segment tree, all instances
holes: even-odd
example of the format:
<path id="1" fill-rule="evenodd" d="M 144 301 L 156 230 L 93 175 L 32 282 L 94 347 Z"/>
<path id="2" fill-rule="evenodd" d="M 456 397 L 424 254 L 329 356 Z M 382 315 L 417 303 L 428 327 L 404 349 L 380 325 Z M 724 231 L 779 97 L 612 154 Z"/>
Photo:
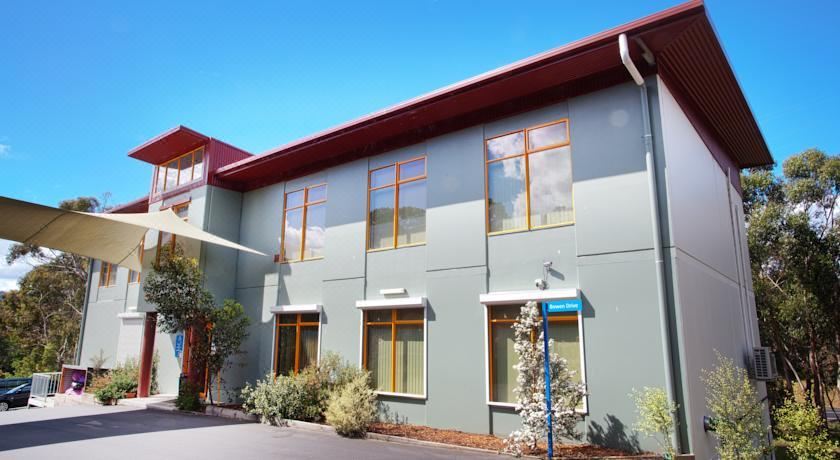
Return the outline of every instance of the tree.
<path id="1" fill-rule="evenodd" d="M 668 398 L 667 392 L 661 388 L 654 388 L 646 387 L 641 391 L 634 391 L 631 395 L 637 407 L 639 418 L 636 427 L 639 432 L 648 436 L 662 436 L 657 441 L 663 449 L 669 458 L 673 459 L 677 453 L 673 444 L 672 437 L 675 431 L 675 418 L 678 408 L 677 404 Z"/>
<path id="2" fill-rule="evenodd" d="M 516 408 L 519 412 L 522 423 L 522 428 L 511 433 L 505 442 L 506 450 L 518 456 L 522 455 L 526 449 L 533 451 L 539 441 L 546 438 L 548 433 L 547 416 L 545 401 L 545 382 L 542 315 L 537 303 L 529 301 L 521 310 L 513 326 L 515 336 L 514 348 L 519 358 L 518 363 L 513 367 L 518 371 L 516 392 L 517 401 Z M 550 353 L 549 360 L 552 412 L 553 437 L 579 438 L 576 428 L 579 418 L 576 410 L 580 405 L 585 394 L 585 386 L 575 381 L 575 372 L 569 369 L 565 359 L 554 353 Z M 549 349 L 553 348 L 549 340 Z"/>
<path id="3" fill-rule="evenodd" d="M 147 276 L 144 286 L 144 294 L 146 301 L 155 305 L 158 315 L 158 324 L 161 331 L 167 333 L 188 332 L 191 362 L 189 379 L 192 385 L 201 387 L 207 370 L 207 381 L 212 382 L 223 371 L 232 355 L 242 353 L 241 346 L 246 336 L 249 322 L 242 306 L 233 300 L 226 299 L 221 307 L 215 308 L 213 295 L 203 287 L 203 276 L 196 259 L 184 256 L 182 249 L 176 244 L 174 252 L 165 247 L 159 260 L 154 264 L 152 272 Z"/>

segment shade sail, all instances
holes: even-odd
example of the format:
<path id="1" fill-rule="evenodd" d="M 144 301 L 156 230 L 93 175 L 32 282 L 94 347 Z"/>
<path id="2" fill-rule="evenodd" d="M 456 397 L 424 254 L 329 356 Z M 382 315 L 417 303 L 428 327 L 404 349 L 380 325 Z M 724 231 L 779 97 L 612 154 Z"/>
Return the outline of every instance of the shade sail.
<path id="1" fill-rule="evenodd" d="M 167 232 L 180 236 L 259 255 L 265 254 L 201 230 L 185 222 L 170 209 L 163 211 L 145 213 L 123 214 L 85 213 L 45 206 L 0 196 L 0 238 L 41 246 L 102 260 L 138 271 L 142 269 L 139 252 L 141 240 L 149 229 Z"/>

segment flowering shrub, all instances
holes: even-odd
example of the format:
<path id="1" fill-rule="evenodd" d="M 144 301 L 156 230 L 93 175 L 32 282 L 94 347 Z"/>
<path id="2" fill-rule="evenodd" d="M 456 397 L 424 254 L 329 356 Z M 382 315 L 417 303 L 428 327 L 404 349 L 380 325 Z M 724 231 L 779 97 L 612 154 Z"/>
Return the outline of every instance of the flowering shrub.
<path id="1" fill-rule="evenodd" d="M 779 439 L 783 441 L 794 456 L 799 459 L 813 459 L 817 460 L 837 458 L 837 451 L 840 447 L 837 442 L 830 440 L 822 418 L 818 409 L 811 405 L 809 401 L 800 403 L 791 398 L 786 400 L 783 405 L 775 409 L 774 413 L 775 425 L 775 431 Z"/>
<path id="2" fill-rule="evenodd" d="M 339 387 L 331 393 L 326 413 L 326 421 L 335 428 L 338 434 L 351 437 L 361 437 L 365 435 L 369 426 L 376 418 L 377 413 L 376 406 L 376 395 L 371 386 L 369 372 L 363 372 L 355 375 L 350 381 Z"/>
<path id="3" fill-rule="evenodd" d="M 542 315 L 536 302 L 528 302 L 521 310 L 513 327 L 515 335 L 514 348 L 519 357 L 519 362 L 513 367 L 518 371 L 517 387 L 514 391 L 517 399 L 516 406 L 522 421 L 522 428 L 511 433 L 505 444 L 505 451 L 520 456 L 528 449 L 532 450 L 536 448 L 537 442 L 547 437 L 548 429 L 545 401 L 545 385 Z M 575 372 L 569 369 L 565 359 L 550 352 L 549 363 L 551 379 L 552 421 L 554 439 L 558 439 L 562 437 L 579 438 L 576 428 L 579 418 L 575 410 L 579 407 L 585 394 L 585 386 L 575 381 Z M 532 341 L 532 333 L 537 339 Z"/>
<path id="4" fill-rule="evenodd" d="M 675 417 L 678 407 L 674 402 L 669 399 L 664 389 L 646 387 L 641 391 L 634 391 L 631 395 L 635 402 L 640 417 L 635 428 L 640 432 L 648 436 L 661 436 L 662 440 L 656 439 L 669 458 L 674 458 L 676 451 L 671 440 L 675 429 Z"/>

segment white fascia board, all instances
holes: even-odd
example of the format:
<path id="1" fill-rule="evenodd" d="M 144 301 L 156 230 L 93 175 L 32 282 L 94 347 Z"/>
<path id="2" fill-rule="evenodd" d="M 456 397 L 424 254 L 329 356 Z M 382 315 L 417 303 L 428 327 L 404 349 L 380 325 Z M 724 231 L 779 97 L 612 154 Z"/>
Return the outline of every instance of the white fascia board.
<path id="1" fill-rule="evenodd" d="M 296 304 L 294 305 L 279 305 L 270 307 L 270 313 L 274 314 L 289 313 L 320 313 L 322 309 L 322 304 Z"/>
<path id="2" fill-rule="evenodd" d="M 117 314 L 117 317 L 123 320 L 136 319 L 142 319 L 146 316 L 144 315 L 146 314 L 135 312 L 128 311 L 130 312 L 125 312 Z"/>
<path id="3" fill-rule="evenodd" d="M 412 308 L 425 307 L 427 303 L 426 297 L 421 296 L 419 297 L 391 298 L 386 299 L 364 300 L 356 301 L 356 308 L 363 310 L 370 309 L 395 308 Z"/>
<path id="4" fill-rule="evenodd" d="M 515 291 L 493 292 L 480 295 L 480 303 L 487 305 L 520 304 L 532 301 L 543 301 L 578 298 L 580 291 L 576 288 L 570 288 L 566 289 L 537 290 L 521 291 Z"/>

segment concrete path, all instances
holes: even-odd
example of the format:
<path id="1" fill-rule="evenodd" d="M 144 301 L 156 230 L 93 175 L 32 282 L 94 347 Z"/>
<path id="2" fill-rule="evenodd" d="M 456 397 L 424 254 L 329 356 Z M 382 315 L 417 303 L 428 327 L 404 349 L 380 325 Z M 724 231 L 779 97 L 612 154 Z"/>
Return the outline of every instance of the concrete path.
<path id="1" fill-rule="evenodd" d="M 274 458 L 299 459 L 397 459 L 401 460 L 426 459 L 499 459 L 499 455 L 477 453 L 448 449 L 413 446 L 370 440 L 345 439 L 331 433 L 277 427 L 198 415 L 188 415 L 117 406 L 104 407 L 72 406 L 0 413 L 0 459 L 17 458 L 29 460 L 39 458 L 100 459 L 216 459 L 234 460 Z"/>

